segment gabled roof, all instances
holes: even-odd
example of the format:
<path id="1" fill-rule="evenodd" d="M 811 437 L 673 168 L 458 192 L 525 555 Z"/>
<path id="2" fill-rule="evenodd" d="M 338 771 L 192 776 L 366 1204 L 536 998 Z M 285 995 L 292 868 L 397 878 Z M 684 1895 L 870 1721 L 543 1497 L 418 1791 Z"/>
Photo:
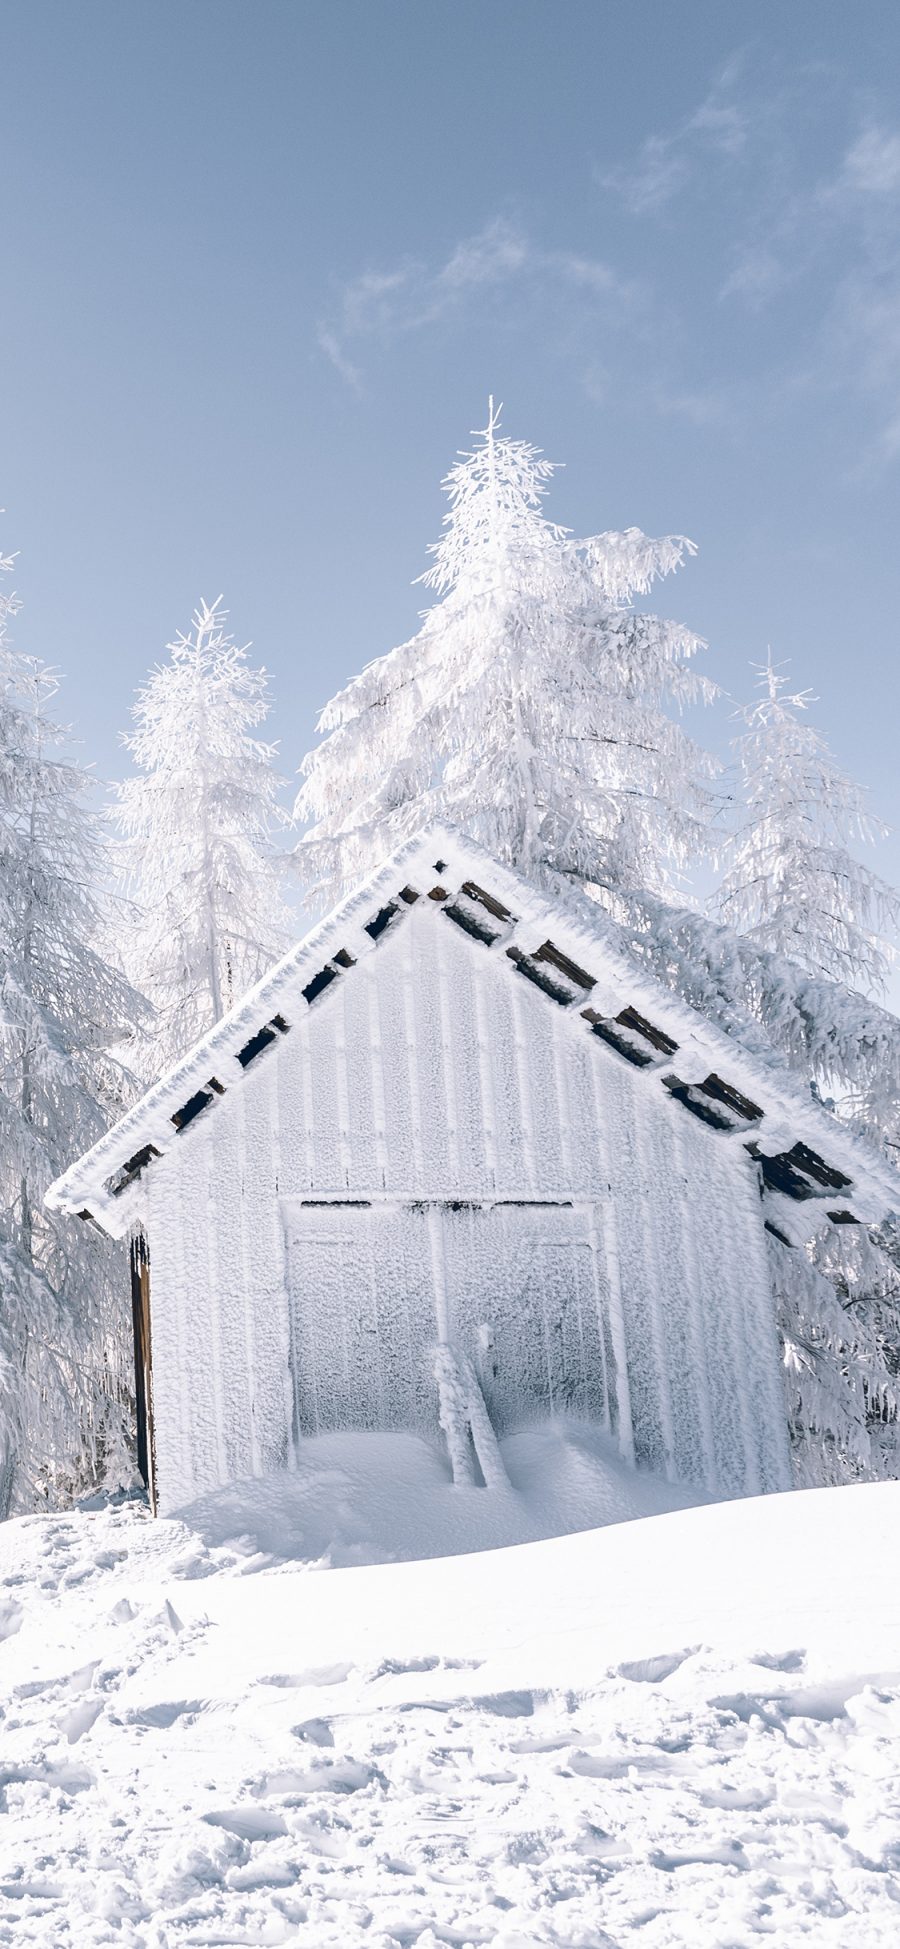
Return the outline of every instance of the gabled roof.
<path id="1" fill-rule="evenodd" d="M 434 824 L 403 846 L 292 950 L 47 1191 L 51 1209 L 91 1218 L 112 1236 L 121 1236 L 141 1217 L 141 1178 L 161 1153 L 187 1140 L 194 1117 L 237 1086 L 248 1069 L 314 1006 L 325 1006 L 336 982 L 353 979 L 353 970 L 422 898 L 472 938 L 473 952 L 505 956 L 511 978 L 521 974 L 545 993 L 548 1006 L 571 1016 L 571 1033 L 595 1036 L 614 1056 L 643 1072 L 645 1088 L 667 1091 L 685 1110 L 758 1156 L 775 1231 L 793 1243 L 831 1213 L 873 1222 L 900 1205 L 896 1176 L 879 1154 L 815 1101 L 771 1049 L 746 1048 L 675 996 L 636 964 L 603 911 L 584 895 L 549 897 L 452 828 Z"/>

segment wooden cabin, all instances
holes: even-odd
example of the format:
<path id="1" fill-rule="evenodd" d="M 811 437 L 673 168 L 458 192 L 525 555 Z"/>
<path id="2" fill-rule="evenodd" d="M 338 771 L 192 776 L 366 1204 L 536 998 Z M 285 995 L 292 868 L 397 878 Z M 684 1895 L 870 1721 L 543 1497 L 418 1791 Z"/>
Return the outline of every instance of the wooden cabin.
<path id="1" fill-rule="evenodd" d="M 448 1446 L 456 1480 L 490 1480 L 498 1437 L 537 1418 L 562 1415 L 604 1427 L 632 1462 L 727 1496 L 790 1486 L 786 1416 L 765 1230 L 797 1245 L 831 1214 L 850 1222 L 879 1215 L 890 1201 L 878 1160 L 812 1100 L 782 1067 L 750 1054 L 636 968 L 590 901 L 556 904 L 452 830 L 431 828 L 402 849 L 294 949 L 49 1192 L 49 1203 L 130 1241 L 140 1454 L 154 1506 L 166 1513 L 233 1479 L 286 1468 L 294 1445 L 325 1430 L 411 1429 Z"/>

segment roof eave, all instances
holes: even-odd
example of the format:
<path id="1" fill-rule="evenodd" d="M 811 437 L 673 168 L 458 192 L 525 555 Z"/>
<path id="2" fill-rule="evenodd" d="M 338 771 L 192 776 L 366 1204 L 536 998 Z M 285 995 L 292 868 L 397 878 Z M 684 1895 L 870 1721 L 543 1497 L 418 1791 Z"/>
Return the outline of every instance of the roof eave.
<path id="1" fill-rule="evenodd" d="M 149 1142 L 158 1152 L 188 1137 L 172 1128 L 172 1114 L 198 1084 L 215 1075 L 225 1091 L 241 1080 L 236 1052 L 261 1023 L 274 1019 L 286 990 L 346 946 L 356 962 L 379 947 L 365 932 L 374 912 L 418 873 L 425 894 L 429 877 L 445 877 L 456 884 L 480 874 L 509 904 L 515 916 L 515 936 L 528 952 L 548 929 L 562 948 L 597 970 L 590 1000 L 615 1012 L 626 1002 L 665 1025 L 678 1047 L 671 1064 L 684 1083 L 698 1087 L 709 1073 L 726 1069 L 728 1080 L 759 1105 L 764 1117 L 751 1131 L 736 1130 L 728 1142 L 758 1134 L 768 1155 L 802 1140 L 827 1154 L 853 1180 L 851 1189 L 834 1197 L 864 1223 L 875 1222 L 900 1205 L 895 1174 L 876 1152 L 811 1099 L 773 1053 L 770 1060 L 748 1050 L 634 964 L 601 910 L 584 895 L 550 897 L 443 822 L 421 830 L 310 930 L 181 1061 L 168 1070 L 116 1125 L 50 1187 L 46 1199 L 49 1208 L 90 1217 L 113 1237 L 121 1237 L 139 1220 L 146 1201 L 141 1176 L 114 1195 L 108 1184 L 125 1160 Z"/>

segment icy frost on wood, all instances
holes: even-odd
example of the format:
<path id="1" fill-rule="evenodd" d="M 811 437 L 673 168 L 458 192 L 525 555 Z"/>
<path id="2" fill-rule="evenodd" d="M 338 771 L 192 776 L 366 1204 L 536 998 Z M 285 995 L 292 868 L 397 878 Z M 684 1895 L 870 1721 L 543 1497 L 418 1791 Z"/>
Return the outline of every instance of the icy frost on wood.
<path id="1" fill-rule="evenodd" d="M 441 1439 L 433 1346 L 445 1337 L 471 1366 L 493 1428 L 500 1434 L 534 1417 L 564 1413 L 608 1426 L 641 1463 L 730 1493 L 787 1482 L 784 1418 L 755 1168 L 737 1137 L 708 1130 L 529 983 L 519 981 L 502 951 L 474 942 L 423 901 L 293 1026 L 266 1058 L 148 1172 L 156 1314 L 154 1356 L 163 1508 L 232 1475 L 280 1464 L 290 1437 L 345 1426 L 418 1429 Z"/>
<path id="2" fill-rule="evenodd" d="M 493 1426 L 487 1412 L 479 1383 L 469 1358 L 449 1343 L 442 1343 L 436 1348 L 434 1356 L 434 1374 L 438 1386 L 440 1423 L 446 1437 L 451 1460 L 454 1484 L 458 1486 L 472 1486 L 475 1481 L 473 1454 L 487 1489 L 508 1489 L 510 1485 Z"/>

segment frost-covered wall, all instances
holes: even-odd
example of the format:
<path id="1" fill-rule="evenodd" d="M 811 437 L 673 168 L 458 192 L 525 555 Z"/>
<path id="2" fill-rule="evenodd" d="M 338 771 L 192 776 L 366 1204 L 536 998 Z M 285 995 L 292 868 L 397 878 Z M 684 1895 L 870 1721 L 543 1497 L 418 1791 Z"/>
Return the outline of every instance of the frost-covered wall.
<path id="1" fill-rule="evenodd" d="M 438 1426 L 430 1349 L 445 1333 L 460 1341 L 475 1363 L 496 1426 L 559 1409 L 605 1421 L 640 1463 L 728 1494 L 789 1485 L 784 1406 L 756 1171 L 740 1140 L 705 1128 L 519 975 L 502 952 L 469 940 L 425 899 L 311 1007 L 283 1005 L 292 1029 L 155 1163 L 147 1178 L 158 1491 L 164 1510 L 237 1475 L 286 1465 L 293 1436 L 346 1419 L 353 1425 Z"/>

